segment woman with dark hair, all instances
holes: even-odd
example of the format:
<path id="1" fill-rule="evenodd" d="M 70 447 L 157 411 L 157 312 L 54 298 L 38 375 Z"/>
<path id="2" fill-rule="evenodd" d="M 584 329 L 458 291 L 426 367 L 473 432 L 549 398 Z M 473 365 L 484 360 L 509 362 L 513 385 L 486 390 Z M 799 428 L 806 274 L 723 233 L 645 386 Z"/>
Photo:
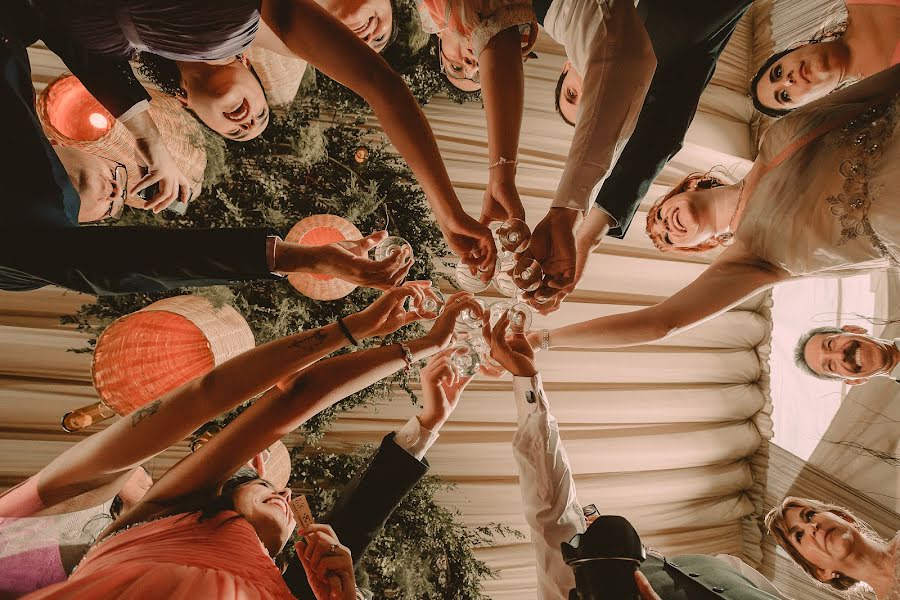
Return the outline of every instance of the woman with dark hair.
<path id="1" fill-rule="evenodd" d="M 420 317 L 403 309 L 407 298 L 422 294 L 417 284 L 408 284 L 386 293 L 355 319 L 268 344 L 271 350 L 250 364 L 237 364 L 245 354 L 223 364 L 206 377 L 203 388 L 191 382 L 185 386 L 198 406 L 226 395 L 239 402 L 275 384 L 221 432 L 169 469 L 130 511 L 125 512 L 104 531 L 69 580 L 32 594 L 31 598 L 164 598 L 181 597 L 240 598 L 255 597 L 292 598 L 274 562 L 297 525 L 289 506 L 290 490 L 276 488 L 252 473 L 237 472 L 248 460 L 325 408 L 391 374 L 449 345 L 457 315 L 464 309 L 479 310 L 470 293 L 453 295 L 427 335 L 407 342 L 337 356 L 308 366 L 311 353 L 329 353 L 343 345 L 344 340 L 387 334 Z M 299 554 L 308 571 L 320 577 L 313 587 L 329 590 L 332 598 L 353 598 L 356 593 L 350 553 L 325 526 L 309 526 L 303 533 L 307 547 Z M 114 449 L 107 442 L 126 431 L 143 427 L 143 434 L 172 437 L 173 417 L 158 406 L 129 420 L 124 420 L 81 443 L 94 446 L 98 461 L 120 462 L 135 451 L 120 439 Z M 304 369 L 284 380 L 286 362 Z M 277 374 L 272 364 L 283 367 Z M 303 352 L 302 365 L 296 357 Z"/>
<path id="2" fill-rule="evenodd" d="M 900 136 L 896 132 L 900 118 L 900 64 L 809 105 L 776 122 L 768 131 L 753 168 L 743 180 L 732 185 L 704 174 L 690 177 L 648 211 L 647 233 L 661 251 L 704 252 L 721 246 L 726 248 L 698 278 L 666 300 L 646 308 L 532 334 L 532 343 L 544 347 L 618 347 L 642 344 L 666 338 L 720 314 L 761 291 L 792 278 L 811 276 L 839 276 L 900 265 L 900 175 Z"/>
<path id="3" fill-rule="evenodd" d="M 100 505 L 119 493 L 135 472 L 144 475 L 133 482 L 134 492 L 123 495 L 124 510 L 118 521 L 142 503 L 141 498 L 152 482 L 137 466 L 188 436 L 207 421 L 258 394 L 347 344 L 349 339 L 344 330 L 357 339 L 390 333 L 415 317 L 402 309 L 408 297 L 419 297 L 426 283 L 413 282 L 390 290 L 365 310 L 345 318 L 342 322 L 287 337 L 250 350 L 221 365 L 206 375 L 184 385 L 68 449 L 38 473 L 0 497 L 0 514 L 4 527 L 14 524 L 16 519 L 42 517 Z M 58 574 L 36 572 L 36 579 L 17 588 L 20 594 L 64 579 L 67 570 L 60 568 Z M 258 471 L 264 472 L 257 452 L 269 447 L 270 442 L 246 458 Z M 64 556 L 63 565 L 74 566 Z"/>
<path id="4" fill-rule="evenodd" d="M 812 578 L 840 592 L 855 594 L 871 589 L 879 600 L 900 600 L 900 534 L 888 542 L 884 540 L 867 524 L 842 507 L 810 499 L 787 497 L 767 514 L 765 521 L 769 532 L 794 561 Z"/>
<path id="5" fill-rule="evenodd" d="M 780 117 L 797 108 L 863 78 L 890 67 L 900 62 L 900 2 L 896 0 L 846 0 L 848 21 L 838 26 L 824 30 L 808 41 L 794 45 L 769 57 L 751 80 L 750 93 L 756 110 L 773 117 Z"/>

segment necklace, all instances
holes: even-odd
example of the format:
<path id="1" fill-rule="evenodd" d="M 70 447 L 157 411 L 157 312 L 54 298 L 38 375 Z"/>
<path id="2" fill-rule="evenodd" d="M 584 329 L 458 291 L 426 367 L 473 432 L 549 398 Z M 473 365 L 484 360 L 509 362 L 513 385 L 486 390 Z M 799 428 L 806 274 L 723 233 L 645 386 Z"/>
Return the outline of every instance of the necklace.
<path id="1" fill-rule="evenodd" d="M 734 221 L 742 204 L 743 198 L 744 180 L 742 179 L 739 184 L 739 188 L 738 197 L 735 208 L 730 218 L 726 231 L 719 235 L 718 238 L 721 244 L 728 245 L 733 241 L 734 236 L 733 227 Z"/>

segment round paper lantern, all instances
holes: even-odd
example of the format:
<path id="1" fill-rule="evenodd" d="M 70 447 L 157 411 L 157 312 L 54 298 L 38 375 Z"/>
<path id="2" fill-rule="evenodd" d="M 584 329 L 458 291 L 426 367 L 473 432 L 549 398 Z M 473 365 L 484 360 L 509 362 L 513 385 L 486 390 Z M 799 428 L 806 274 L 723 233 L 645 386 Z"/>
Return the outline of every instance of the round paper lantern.
<path id="1" fill-rule="evenodd" d="M 362 235 L 354 225 L 345 219 L 334 215 L 314 215 L 298 222 L 285 237 L 285 241 L 306 245 L 322 245 L 341 241 L 362 239 Z M 317 300 L 334 300 L 344 297 L 356 289 L 356 285 L 328 275 L 301 273 L 288 274 L 288 280 L 294 288 L 304 295 Z"/>
<path id="2" fill-rule="evenodd" d="M 135 154 L 136 147 L 134 138 L 124 125 L 117 121 L 86 89 L 73 74 L 64 74 L 49 84 L 37 97 L 37 112 L 49 139 L 63 146 L 76 147 L 101 157 L 125 164 L 130 182 L 140 180 L 143 174 Z M 163 141 L 174 159 L 190 182 L 194 197 L 200 194 L 206 162 L 206 155 L 201 127 L 183 108 L 176 99 L 150 88 L 151 101 L 148 110 L 159 130 Z M 139 203 L 143 200 L 132 197 Z"/>
<path id="3" fill-rule="evenodd" d="M 161 300 L 141 310 L 114 321 L 98 338 L 92 361 L 92 379 L 101 402 L 67 414 L 63 419 L 63 427 L 70 431 L 80 429 L 114 413 L 124 416 L 184 384 L 211 371 L 214 367 L 255 346 L 251 330 L 242 316 L 229 306 L 214 308 L 208 300 L 197 296 L 186 295 Z"/>

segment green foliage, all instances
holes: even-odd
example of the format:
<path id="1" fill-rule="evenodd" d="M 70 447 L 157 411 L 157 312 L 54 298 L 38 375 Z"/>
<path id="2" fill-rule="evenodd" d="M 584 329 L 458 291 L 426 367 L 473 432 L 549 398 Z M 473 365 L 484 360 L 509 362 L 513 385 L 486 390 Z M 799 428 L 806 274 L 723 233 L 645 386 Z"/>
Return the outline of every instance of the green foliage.
<path id="1" fill-rule="evenodd" d="M 361 586 L 370 589 L 376 598 L 394 598 L 408 600 L 472 600 L 486 598 L 480 591 L 480 580 L 496 575 L 472 554 L 471 547 L 493 545 L 496 536 L 522 538 L 518 531 L 498 524 L 470 529 L 457 521 L 460 512 L 436 505 L 435 494 L 449 490 L 452 486 L 434 477 L 426 477 L 409 492 L 387 521 L 383 530 L 369 547 L 357 569 L 357 580 Z M 314 515 L 324 519 L 335 503 L 342 488 L 356 472 L 365 467 L 372 452 L 372 447 L 363 447 L 353 454 L 334 454 L 315 448 L 296 449 L 293 454 L 292 485 L 304 489 Z"/>

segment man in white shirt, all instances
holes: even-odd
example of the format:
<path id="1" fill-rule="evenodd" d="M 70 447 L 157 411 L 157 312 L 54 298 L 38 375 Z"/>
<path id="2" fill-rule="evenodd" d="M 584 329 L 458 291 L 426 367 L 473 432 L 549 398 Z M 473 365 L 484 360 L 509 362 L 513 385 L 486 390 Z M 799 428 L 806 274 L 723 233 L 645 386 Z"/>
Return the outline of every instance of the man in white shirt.
<path id="1" fill-rule="evenodd" d="M 513 439 L 513 450 L 519 472 L 520 488 L 526 517 L 535 549 L 539 600 L 567 600 L 575 582 L 572 570 L 563 560 L 560 544 L 585 531 L 586 525 L 582 508 L 577 499 L 573 476 L 565 450 L 560 440 L 558 423 L 549 411 L 549 403 L 534 361 L 533 351 L 524 336 L 520 334 L 507 339 L 508 316 L 503 316 L 492 329 L 485 325 L 484 336 L 491 341 L 491 356 L 512 373 L 519 427 Z M 720 598 L 724 600 L 787 600 L 766 578 L 734 556 L 687 555 L 668 558 L 651 550 L 636 576 L 642 600 L 693 600 L 699 598 Z"/>
<path id="2" fill-rule="evenodd" d="M 871 336 L 865 328 L 853 325 L 846 325 L 840 328 L 832 327 L 821 327 L 810 330 L 800 337 L 795 349 L 794 363 L 804 372 L 817 378 L 841 380 L 848 385 L 860 385 L 866 383 L 873 377 L 888 377 L 900 383 L 900 338 L 884 339 Z"/>
<path id="3" fill-rule="evenodd" d="M 646 94 L 656 68 L 656 60 L 650 40 L 631 0 L 555 0 L 544 10 L 534 2 L 539 21 L 551 37 L 564 46 L 569 61 L 584 78 L 583 96 L 578 108 L 578 120 L 564 171 L 548 213 L 534 229 L 531 245 L 525 253 L 540 261 L 544 271 L 544 294 L 570 285 L 575 279 L 575 231 L 592 206 L 592 190 L 606 178 L 634 130 Z"/>

